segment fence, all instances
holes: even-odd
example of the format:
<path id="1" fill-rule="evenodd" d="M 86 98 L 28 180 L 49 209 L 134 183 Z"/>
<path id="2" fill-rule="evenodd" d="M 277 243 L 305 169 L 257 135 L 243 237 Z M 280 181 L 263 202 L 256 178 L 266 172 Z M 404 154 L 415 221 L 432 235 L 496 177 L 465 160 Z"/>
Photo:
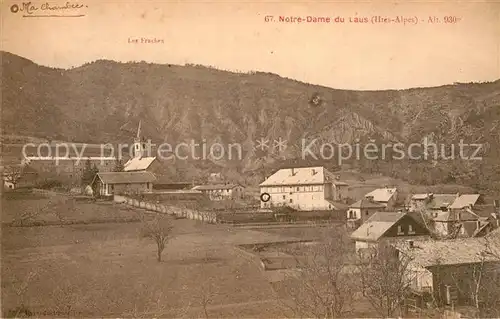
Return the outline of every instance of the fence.
<path id="1" fill-rule="evenodd" d="M 179 218 L 185 218 L 214 224 L 217 223 L 217 217 L 216 213 L 212 212 L 208 212 L 195 210 L 186 208 L 182 208 L 174 206 L 148 202 L 119 195 L 114 195 L 114 201 L 118 203 L 123 203 L 131 206 L 140 208 L 164 214 L 168 214 L 173 215 Z"/>

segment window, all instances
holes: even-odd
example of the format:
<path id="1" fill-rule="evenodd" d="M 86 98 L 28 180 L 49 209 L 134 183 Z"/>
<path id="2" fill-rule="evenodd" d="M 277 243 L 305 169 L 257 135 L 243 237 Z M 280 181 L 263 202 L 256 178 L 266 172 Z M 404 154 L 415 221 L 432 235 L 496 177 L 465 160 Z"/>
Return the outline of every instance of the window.
<path id="1" fill-rule="evenodd" d="M 296 191 L 299 191 L 299 187 L 296 187 Z"/>
<path id="2" fill-rule="evenodd" d="M 401 225 L 398 225 L 397 232 L 398 235 L 403 235 L 404 233 Z"/>
<path id="3" fill-rule="evenodd" d="M 349 219 L 354 219 L 355 217 L 355 212 L 351 210 L 347 213 L 349 213 Z"/>
<path id="4" fill-rule="evenodd" d="M 291 199 L 288 201 L 291 203 L 293 203 L 293 200 Z"/>
<path id="5" fill-rule="evenodd" d="M 410 223 L 408 230 L 408 234 L 415 234 L 415 230 L 414 232 L 413 227 Z"/>
<path id="6" fill-rule="evenodd" d="M 286 195 L 283 195 L 282 198 L 285 199 L 286 199 Z"/>
<path id="7" fill-rule="evenodd" d="M 366 217 L 367 216 L 369 215 L 369 211 L 367 209 L 365 212 Z"/>

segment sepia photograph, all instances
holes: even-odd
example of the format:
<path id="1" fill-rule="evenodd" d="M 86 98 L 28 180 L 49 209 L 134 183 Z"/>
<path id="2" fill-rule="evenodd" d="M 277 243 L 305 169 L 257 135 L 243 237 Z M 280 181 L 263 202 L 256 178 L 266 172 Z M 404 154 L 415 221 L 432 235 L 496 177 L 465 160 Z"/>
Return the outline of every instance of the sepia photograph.
<path id="1" fill-rule="evenodd" d="M 30 1 L 1 0 L 0 185 L 0 318 L 426 318 L 447 319 L 500 318 L 500 2 L 493 0 L 466 1 L 218 0 L 175 1 L 171 0 L 64 0 Z"/>

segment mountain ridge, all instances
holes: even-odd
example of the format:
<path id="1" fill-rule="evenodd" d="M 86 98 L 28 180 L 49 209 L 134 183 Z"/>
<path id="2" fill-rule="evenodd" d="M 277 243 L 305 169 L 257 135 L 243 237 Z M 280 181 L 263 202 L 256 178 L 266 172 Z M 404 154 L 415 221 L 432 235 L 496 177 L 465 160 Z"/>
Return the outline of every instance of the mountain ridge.
<path id="1" fill-rule="evenodd" d="M 132 136 L 120 129 L 127 123 L 135 123 L 142 119 L 144 133 L 156 143 L 166 142 L 179 143 L 190 140 L 227 143 L 242 143 L 246 151 L 238 166 L 239 170 L 249 171 L 284 160 L 295 158 L 301 153 L 292 145 L 299 145 L 302 138 L 315 138 L 330 143 L 352 143 L 357 140 L 376 140 L 380 142 L 414 142 L 430 136 L 435 140 L 447 143 L 461 139 L 484 142 L 491 154 L 485 153 L 488 164 L 496 165 L 496 152 L 500 147 L 500 111 L 500 79 L 493 82 L 445 85 L 439 87 L 373 91 L 341 90 L 310 84 L 264 72 L 237 73 L 196 65 L 179 65 L 138 62 L 117 62 L 110 60 L 98 60 L 69 70 L 40 66 L 30 60 L 2 51 L 2 120 L 4 134 L 15 134 L 50 137 L 61 140 L 108 143 L 129 142 Z M 275 140 L 281 138 L 288 141 L 290 148 L 277 156 L 270 151 L 256 153 L 251 144 L 260 138 Z M 402 166 L 399 170 L 402 175 L 407 164 L 391 163 L 392 167 Z M 20 110 L 26 120 L 19 121 Z M 223 161 L 215 164 L 222 165 L 228 164 Z"/>

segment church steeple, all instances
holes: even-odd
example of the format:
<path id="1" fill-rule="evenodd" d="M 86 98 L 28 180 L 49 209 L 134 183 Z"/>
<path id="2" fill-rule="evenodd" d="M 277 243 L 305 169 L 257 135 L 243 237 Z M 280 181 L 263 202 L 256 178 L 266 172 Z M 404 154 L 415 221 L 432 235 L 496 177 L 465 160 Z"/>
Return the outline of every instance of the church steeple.
<path id="1" fill-rule="evenodd" d="M 137 130 L 137 134 L 135 138 L 134 139 L 134 157 L 136 158 L 142 158 L 145 152 L 145 142 L 144 144 L 141 138 L 141 121 L 139 121 L 138 129 Z"/>
<path id="2" fill-rule="evenodd" d="M 140 141 L 141 127 L 141 119 L 139 122 L 136 138 L 136 141 Z"/>

